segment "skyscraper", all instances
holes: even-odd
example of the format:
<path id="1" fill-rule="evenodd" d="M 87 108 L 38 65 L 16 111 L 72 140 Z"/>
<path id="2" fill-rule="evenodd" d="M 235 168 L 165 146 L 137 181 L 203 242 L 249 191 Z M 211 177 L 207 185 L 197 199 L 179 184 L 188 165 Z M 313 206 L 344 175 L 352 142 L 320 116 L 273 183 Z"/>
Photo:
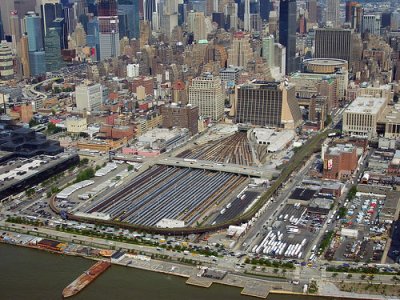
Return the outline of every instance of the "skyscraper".
<path id="1" fill-rule="evenodd" d="M 194 39 L 198 41 L 204 39 L 206 39 L 206 34 L 205 17 L 203 12 L 189 12 L 188 15 L 188 28 L 190 33 L 191 31 L 194 35 Z"/>
<path id="2" fill-rule="evenodd" d="M 126 25 L 127 35 L 129 39 L 135 38 L 139 38 L 140 34 L 139 23 L 140 19 L 139 12 L 139 1 L 137 0 L 119 0 L 118 5 L 118 10 L 119 10 L 125 13 L 127 17 L 127 23 Z"/>
<path id="3" fill-rule="evenodd" d="M 315 0 L 308 0 L 307 3 L 308 17 L 308 21 L 311 23 L 317 23 L 317 1 Z"/>
<path id="4" fill-rule="evenodd" d="M 339 27 L 339 18 L 340 4 L 340 0 L 327 0 L 326 18 L 326 22 L 327 24 L 329 23 L 330 24 L 335 28 Z"/>
<path id="5" fill-rule="evenodd" d="M 273 67 L 275 66 L 274 59 L 274 47 L 275 49 L 274 40 L 274 36 L 272 35 L 265 37 L 262 40 L 262 56 L 267 62 L 269 67 Z"/>
<path id="6" fill-rule="evenodd" d="M 24 32 L 26 32 L 28 40 L 28 51 L 30 71 L 30 76 L 35 76 L 40 75 L 45 73 L 45 55 L 43 43 L 43 39 L 41 18 L 33 12 L 29 12 L 25 15 L 23 23 Z"/>
<path id="7" fill-rule="evenodd" d="M 351 66 L 352 35 L 352 31 L 347 29 L 340 29 L 326 28 L 324 29 L 316 29 L 315 36 L 315 58 L 337 58 L 346 60 Z"/>
<path id="8" fill-rule="evenodd" d="M 228 51 L 228 65 L 240 67 L 247 67 L 248 60 L 252 59 L 253 55 L 252 49 L 250 45 L 249 37 L 248 33 L 247 35 L 242 32 L 237 32 L 234 36 L 232 43 L 232 47 Z"/>
<path id="9" fill-rule="evenodd" d="M 219 120 L 223 116 L 224 110 L 224 95 L 221 84 L 221 80 L 219 76 L 214 76 L 209 73 L 205 73 L 200 76 L 192 80 L 192 84 L 189 88 L 189 103 L 195 106 L 199 106 L 199 115 L 204 117 L 208 117 L 214 120 Z"/>
<path id="10" fill-rule="evenodd" d="M 46 36 L 48 28 L 53 27 L 52 24 L 53 21 L 58 18 L 63 18 L 63 12 L 62 5 L 59 0 L 41 0 L 40 3 L 40 14 L 42 18 L 42 25 L 43 35 Z"/>
<path id="11" fill-rule="evenodd" d="M 28 12 L 25 17 L 24 20 L 24 32 L 26 32 L 28 37 L 29 51 L 34 51 L 43 50 L 43 37 L 41 25 L 41 18 L 33 12 Z"/>
<path id="12" fill-rule="evenodd" d="M 100 45 L 100 60 L 112 57 L 117 57 L 120 55 L 119 30 L 119 21 L 117 11 L 117 5 L 116 0 L 100 0 L 98 6 L 99 37 Z"/>
<path id="13" fill-rule="evenodd" d="M 249 31 L 251 30 L 250 19 L 250 0 L 243 0 L 245 1 L 244 14 L 244 29 L 245 31 Z"/>
<path id="14" fill-rule="evenodd" d="M 268 21 L 269 19 L 269 11 L 270 13 L 272 2 L 271 4 L 270 0 L 260 0 L 260 16 L 263 21 Z"/>
<path id="15" fill-rule="evenodd" d="M 280 0 L 279 21 L 279 43 L 286 47 L 286 74 L 290 74 L 298 69 L 296 57 L 296 26 L 297 28 L 296 19 L 296 0 Z"/>
<path id="16" fill-rule="evenodd" d="M 363 34 L 368 33 L 372 35 L 380 35 L 380 33 L 381 21 L 380 16 L 372 15 L 373 14 L 369 15 L 363 15 L 362 20 L 362 29 L 361 33 Z"/>
<path id="17" fill-rule="evenodd" d="M 45 52 L 46 72 L 50 72 L 58 70 L 63 66 L 63 62 L 61 54 L 60 39 L 57 29 L 51 27 L 47 29 L 47 34 L 45 38 Z"/>
<path id="18" fill-rule="evenodd" d="M 237 100 L 236 123 L 249 123 L 253 125 L 264 126 L 269 126 L 293 129 L 300 125 L 301 119 L 301 114 L 300 109 L 295 97 L 295 90 L 294 86 L 283 82 L 276 82 L 254 81 L 252 83 L 239 86 L 236 93 Z"/>

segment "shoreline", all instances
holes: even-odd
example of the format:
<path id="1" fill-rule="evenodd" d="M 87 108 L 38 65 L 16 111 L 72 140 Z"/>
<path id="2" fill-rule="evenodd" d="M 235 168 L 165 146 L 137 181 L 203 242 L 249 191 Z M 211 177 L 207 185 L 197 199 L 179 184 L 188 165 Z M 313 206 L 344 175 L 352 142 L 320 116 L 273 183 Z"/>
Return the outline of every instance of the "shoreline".
<path id="1" fill-rule="evenodd" d="M 278 283 L 268 281 L 264 279 L 251 278 L 255 282 L 266 285 L 273 285 L 266 290 L 262 288 L 252 293 L 251 288 L 236 280 L 225 281 L 201 277 L 194 276 L 198 271 L 197 267 L 181 264 L 177 262 L 166 261 L 148 258 L 150 259 L 146 262 L 153 265 L 142 265 L 139 260 L 131 259 L 129 264 L 119 261 L 111 260 L 112 264 L 117 266 L 134 268 L 140 270 L 159 273 L 165 275 L 175 276 L 187 279 L 185 284 L 197 287 L 208 288 L 212 286 L 212 284 L 218 284 L 229 287 L 237 288 L 241 289 L 240 294 L 257 298 L 267 299 L 269 293 L 273 294 L 290 295 L 322 297 L 333 297 L 330 293 L 319 292 L 316 294 L 303 293 L 284 289 L 277 289 L 272 286 Z M 70 252 L 58 251 L 34 245 L 18 243 L 11 243 L 0 239 L 0 242 L 7 245 L 16 246 L 47 252 L 53 254 L 72 256 L 76 257 L 80 257 L 94 261 L 102 260 L 101 258 L 74 252 Z M 334 296 L 343 299 L 359 299 L 364 296 L 364 299 L 395 299 L 388 296 L 381 297 L 381 295 L 367 294 L 362 295 L 340 295 Z M 232 277 L 241 277 L 245 280 L 250 278 L 233 273 L 226 273 Z M 193 274 L 189 274 L 182 272 L 177 272 L 184 269 L 190 269 Z M 172 267 L 170 272 L 159 266 Z M 125 260 L 131 258 L 132 254 L 126 254 Z"/>

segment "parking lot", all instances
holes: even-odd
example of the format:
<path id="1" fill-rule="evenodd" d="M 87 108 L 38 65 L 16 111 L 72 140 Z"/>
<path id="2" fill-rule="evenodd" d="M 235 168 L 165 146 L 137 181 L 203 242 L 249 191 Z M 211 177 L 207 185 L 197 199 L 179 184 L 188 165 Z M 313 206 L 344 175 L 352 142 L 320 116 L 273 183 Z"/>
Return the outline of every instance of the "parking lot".
<path id="1" fill-rule="evenodd" d="M 312 211 L 309 211 L 308 208 L 297 203 L 298 204 L 287 204 L 279 214 L 275 215 L 276 219 L 269 228 L 265 229 L 263 233 L 259 235 L 258 240 L 252 248 L 251 251 L 254 255 L 278 258 L 288 258 L 299 259 L 304 258 L 306 254 L 315 244 L 315 232 L 318 232 L 321 228 L 326 219 L 326 216 L 318 214 Z"/>

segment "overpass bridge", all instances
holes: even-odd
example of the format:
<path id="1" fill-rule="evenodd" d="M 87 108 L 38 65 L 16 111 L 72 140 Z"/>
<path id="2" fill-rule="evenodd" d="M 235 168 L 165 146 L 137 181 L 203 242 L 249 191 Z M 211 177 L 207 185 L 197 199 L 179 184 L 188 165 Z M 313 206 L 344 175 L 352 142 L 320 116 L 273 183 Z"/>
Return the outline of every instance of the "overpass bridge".
<path id="1" fill-rule="evenodd" d="M 210 170 L 232 173 L 239 174 L 247 176 L 263 178 L 268 179 L 272 179 L 274 174 L 280 174 L 275 170 L 264 170 L 260 168 L 256 167 L 236 165 L 237 164 L 219 163 L 202 160 L 171 157 L 172 158 L 165 158 L 157 161 L 156 164 L 180 167 L 185 167 Z"/>

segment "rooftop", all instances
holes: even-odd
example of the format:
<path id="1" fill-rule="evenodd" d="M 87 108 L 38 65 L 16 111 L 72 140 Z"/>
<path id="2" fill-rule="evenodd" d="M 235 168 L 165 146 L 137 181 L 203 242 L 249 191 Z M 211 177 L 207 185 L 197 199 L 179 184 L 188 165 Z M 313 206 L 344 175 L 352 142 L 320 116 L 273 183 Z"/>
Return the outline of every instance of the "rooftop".
<path id="1" fill-rule="evenodd" d="M 386 106 L 386 99 L 384 98 L 371 97 L 363 96 L 359 96 L 348 106 L 344 112 L 347 113 L 357 113 L 374 114 L 378 114 L 378 113 L 385 104 Z"/>

